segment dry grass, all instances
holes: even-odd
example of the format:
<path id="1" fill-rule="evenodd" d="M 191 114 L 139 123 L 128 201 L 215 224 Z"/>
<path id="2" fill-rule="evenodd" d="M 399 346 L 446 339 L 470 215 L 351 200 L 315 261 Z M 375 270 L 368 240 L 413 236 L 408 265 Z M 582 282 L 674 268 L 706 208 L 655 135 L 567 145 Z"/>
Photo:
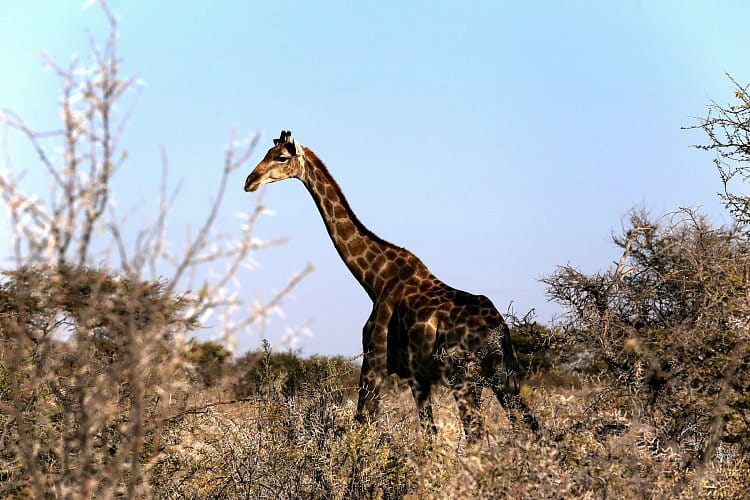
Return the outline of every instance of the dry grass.
<path id="1" fill-rule="evenodd" d="M 350 395 L 334 390 L 280 399 L 263 398 L 209 409 L 204 413 L 187 417 L 164 436 L 163 455 L 155 469 L 152 482 L 156 495 L 171 498 L 400 498 L 408 494 L 418 498 L 600 498 L 684 497 L 741 498 L 750 486 L 745 470 L 750 464 L 730 446 L 725 446 L 696 483 L 696 469 L 684 466 L 684 455 L 653 441 L 656 431 L 615 405 L 602 404 L 602 388 L 525 387 L 524 392 L 544 424 L 541 438 L 520 427 L 513 429 L 500 406 L 485 391 L 484 413 L 488 432 L 477 444 L 467 446 L 452 397 L 447 390 L 439 391 L 434 403 L 439 432 L 431 446 L 422 438 L 409 390 L 396 388 L 384 397 L 382 414 L 376 422 L 360 426 L 352 420 L 355 402 Z"/>

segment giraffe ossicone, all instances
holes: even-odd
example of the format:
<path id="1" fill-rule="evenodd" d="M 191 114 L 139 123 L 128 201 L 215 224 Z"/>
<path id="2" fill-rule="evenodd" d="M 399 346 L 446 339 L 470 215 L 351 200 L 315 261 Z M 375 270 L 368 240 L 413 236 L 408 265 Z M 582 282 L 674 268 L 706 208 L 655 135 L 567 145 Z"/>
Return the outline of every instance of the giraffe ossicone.
<path id="1" fill-rule="evenodd" d="M 456 289 L 442 282 L 411 252 L 380 238 L 362 224 L 351 209 L 340 188 L 323 163 L 312 150 L 300 145 L 287 130 L 283 132 L 245 181 L 244 191 L 254 191 L 266 184 L 289 178 L 299 178 L 310 193 L 320 213 L 333 244 L 345 264 L 373 302 L 373 309 L 363 329 L 363 359 L 356 416 L 358 420 L 377 415 L 381 382 L 390 374 L 395 374 L 409 381 L 424 430 L 432 434 L 435 430 L 430 399 L 432 388 L 437 382 L 445 382 L 450 386 L 457 402 L 465 432 L 470 439 L 475 439 L 481 431 L 480 399 L 482 387 L 489 386 L 512 420 L 514 411 L 520 411 L 525 422 L 535 431 L 539 426 L 519 391 L 520 371 L 507 324 L 488 298 Z"/>

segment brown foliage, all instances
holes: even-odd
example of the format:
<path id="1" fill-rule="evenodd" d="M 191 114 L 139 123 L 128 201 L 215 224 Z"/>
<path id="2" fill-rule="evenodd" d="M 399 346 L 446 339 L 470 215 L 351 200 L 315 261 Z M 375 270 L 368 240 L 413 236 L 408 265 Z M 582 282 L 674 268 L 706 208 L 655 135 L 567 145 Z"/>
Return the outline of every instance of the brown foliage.
<path id="1" fill-rule="evenodd" d="M 597 375 L 607 386 L 607 403 L 621 405 L 628 415 L 654 430 L 654 447 L 670 448 L 681 456 L 686 465 L 708 461 L 716 455 L 718 446 L 733 447 L 746 454 L 749 450 L 750 407 L 747 398 L 750 382 L 749 322 L 750 300 L 750 248 L 740 226 L 714 228 L 694 212 L 685 210 L 658 222 L 641 213 L 633 213 L 624 232 L 613 240 L 624 251 L 617 266 L 603 272 L 588 275 L 566 265 L 544 279 L 551 297 L 566 307 L 567 315 L 563 326 L 568 351 L 584 353 L 604 363 L 597 365 Z"/>
<path id="2" fill-rule="evenodd" d="M 483 411 L 488 430 L 480 441 L 467 445 L 451 394 L 446 390 L 438 391 L 433 401 L 439 432 L 432 442 L 423 440 L 408 387 L 396 392 L 384 401 L 383 412 L 377 423 L 359 424 L 352 419 L 355 400 L 342 396 L 339 385 L 327 383 L 298 396 L 257 396 L 240 403 L 211 408 L 187 416 L 167 432 L 165 451 L 153 470 L 153 494 L 170 498 L 404 498 L 457 498 L 681 498 L 706 497 L 740 498 L 750 485 L 744 471 L 748 466 L 747 456 L 724 450 L 699 474 L 695 468 L 685 468 L 678 453 L 654 445 L 654 429 L 634 422 L 618 405 L 602 404 L 607 389 L 596 386 L 572 389 L 538 387 L 524 394 L 542 417 L 544 428 L 541 438 L 520 427 L 512 427 L 497 402 L 486 396 Z"/>
<path id="3" fill-rule="evenodd" d="M 7 273 L 9 279 L 0 285 L 0 387 L 0 405 L 4 414 L 2 442 L 4 494 L 28 492 L 42 498 L 49 492 L 86 496 L 107 491 L 124 491 L 131 495 L 143 490 L 142 465 L 148 461 L 145 445 L 148 423 L 163 414 L 171 398 L 185 399 L 186 364 L 173 340 L 193 325 L 181 317 L 188 302 L 165 292 L 163 283 L 122 279 L 95 269 L 61 266 L 57 268 L 27 268 Z"/>

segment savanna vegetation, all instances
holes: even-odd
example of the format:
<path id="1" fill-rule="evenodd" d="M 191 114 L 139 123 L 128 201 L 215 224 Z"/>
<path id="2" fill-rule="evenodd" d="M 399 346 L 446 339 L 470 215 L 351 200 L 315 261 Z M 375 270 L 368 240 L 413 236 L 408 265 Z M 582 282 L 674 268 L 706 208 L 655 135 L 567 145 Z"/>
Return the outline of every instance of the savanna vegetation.
<path id="1" fill-rule="evenodd" d="M 227 180 L 251 155 L 256 140 L 232 141 L 219 168 L 216 204 L 207 207 L 203 226 L 174 251 L 165 231 L 173 196 L 168 187 L 166 151 L 163 155 L 161 201 L 149 225 L 134 231 L 115 210 L 111 190 L 114 175 L 127 175 L 127 153 L 118 140 L 129 116 L 127 101 L 137 90 L 137 79 L 123 75 L 116 47 L 116 20 L 103 2 L 100 6 L 111 33 L 91 54 L 92 60 L 63 66 L 45 58 L 62 80 L 60 132 L 38 132 L 11 111 L 3 112 L 3 125 L 27 140 L 53 184 L 51 192 L 39 198 L 24 191 L 19 171 L 0 175 L 0 194 L 13 227 L 13 267 L 4 269 L 0 289 L 0 495 L 24 498 L 152 497 L 157 498 L 696 498 L 744 498 L 750 491 L 750 199 L 741 193 L 750 175 L 750 97 L 734 80 L 735 102 L 725 105 L 713 103 L 694 127 L 705 132 L 706 142 L 697 148 L 715 152 L 722 197 L 735 223 L 717 227 L 697 210 L 683 209 L 659 217 L 634 209 L 613 239 L 613 265 L 589 274 L 572 265 L 560 266 L 543 277 L 550 298 L 563 306 L 565 313 L 554 325 L 539 325 L 531 315 L 508 318 L 526 377 L 522 391 L 542 425 L 539 434 L 511 424 L 494 398 L 486 397 L 483 408 L 487 431 L 477 443 L 467 444 L 451 394 L 441 391 L 434 401 L 439 432 L 432 441 L 424 440 L 408 386 L 389 378 L 378 421 L 354 423 L 359 360 L 333 356 L 304 357 L 293 351 L 274 351 L 267 342 L 240 357 L 231 352 L 234 334 L 262 323 L 310 269 L 306 268 L 263 304 L 244 304 L 231 276 L 261 248 L 283 242 L 258 240 L 254 222 L 265 212 L 261 203 L 247 215 L 236 235 L 229 238 L 213 231 Z M 211 314 L 216 341 L 198 341 L 192 336 Z M 63 154 L 49 152 L 61 143 Z"/>

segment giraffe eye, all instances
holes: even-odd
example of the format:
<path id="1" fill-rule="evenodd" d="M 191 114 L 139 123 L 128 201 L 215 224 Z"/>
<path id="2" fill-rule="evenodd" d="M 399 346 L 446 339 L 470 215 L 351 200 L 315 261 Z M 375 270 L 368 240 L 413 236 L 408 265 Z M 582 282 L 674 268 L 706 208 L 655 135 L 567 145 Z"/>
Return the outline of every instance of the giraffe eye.
<path id="1" fill-rule="evenodd" d="M 289 157 L 283 156 L 278 156 L 274 159 L 278 162 L 287 162 L 289 159 Z"/>

